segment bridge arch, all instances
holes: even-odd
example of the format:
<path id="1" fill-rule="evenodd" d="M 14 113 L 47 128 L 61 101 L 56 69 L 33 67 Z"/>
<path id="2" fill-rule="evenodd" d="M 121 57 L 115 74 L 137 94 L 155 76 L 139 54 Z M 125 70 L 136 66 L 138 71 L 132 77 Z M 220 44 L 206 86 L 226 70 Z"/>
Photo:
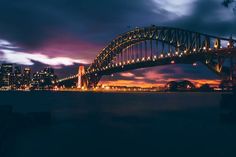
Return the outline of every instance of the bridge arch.
<path id="1" fill-rule="evenodd" d="M 91 65 L 87 69 L 84 76 L 88 87 L 93 87 L 97 85 L 102 76 L 118 72 L 152 66 L 163 65 L 175 63 L 191 63 L 197 61 L 203 62 L 209 68 L 218 74 L 227 77 L 230 70 L 223 66 L 224 61 L 223 52 L 220 56 L 218 52 L 222 51 L 225 53 L 224 49 L 231 50 L 236 42 L 231 38 L 228 39 L 182 29 L 170 27 L 157 26 L 153 26 L 142 28 L 137 28 L 120 35 L 114 39 L 103 49 L 98 54 Z M 221 44 L 225 42 L 225 45 Z M 155 46 L 156 50 L 153 50 Z"/>
<path id="2" fill-rule="evenodd" d="M 151 27 L 136 28 L 123 34 L 119 35 L 114 39 L 104 48 L 100 51 L 90 66 L 86 69 L 84 74 L 81 79 L 88 88 L 95 87 L 98 83 L 103 75 L 109 75 L 113 73 L 142 68 L 162 65 L 184 63 L 191 63 L 199 61 L 206 65 L 210 69 L 214 72 L 219 75 L 225 80 L 235 80 L 236 85 L 236 47 L 235 49 L 236 40 L 229 38 L 218 37 L 201 33 L 178 28 L 159 26 L 152 25 Z M 59 80 L 59 82 L 65 82 L 63 81 L 78 79 L 78 74 L 64 79 Z"/>

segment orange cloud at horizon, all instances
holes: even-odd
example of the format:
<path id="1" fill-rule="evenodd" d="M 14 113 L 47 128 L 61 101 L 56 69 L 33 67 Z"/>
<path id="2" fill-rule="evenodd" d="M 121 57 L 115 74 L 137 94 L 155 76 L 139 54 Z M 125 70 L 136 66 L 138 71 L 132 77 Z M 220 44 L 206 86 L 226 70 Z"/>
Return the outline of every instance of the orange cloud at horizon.
<path id="1" fill-rule="evenodd" d="M 191 81 L 193 83 L 195 83 L 193 84 L 197 87 L 199 87 L 204 84 L 208 84 L 212 86 L 219 86 L 219 85 L 221 82 L 221 80 L 211 80 L 204 79 L 200 80 L 188 80 Z"/>
<path id="2" fill-rule="evenodd" d="M 141 79 L 139 80 L 121 80 L 105 81 L 101 81 L 100 85 L 113 86 L 119 86 L 136 87 L 148 88 L 155 87 L 163 87 L 167 84 L 166 83 L 170 81 L 180 81 L 180 80 L 180 79 L 173 79 L 167 80 L 166 82 L 162 82 L 150 83 L 144 81 L 146 80 L 141 80 Z M 199 80 L 185 78 L 181 80 L 186 80 L 192 82 L 198 89 L 201 85 L 208 84 L 212 86 L 218 86 L 220 84 L 221 80 L 216 80 L 198 79 Z"/>
<path id="3" fill-rule="evenodd" d="M 139 81 L 135 80 L 119 80 L 115 81 L 101 81 L 101 83 L 100 84 L 108 86 L 120 86 L 135 87 L 139 87 L 148 88 L 156 86 L 161 86 L 164 84 L 160 84 L 156 83 L 157 84 L 147 83 L 148 82 L 137 80 Z"/>

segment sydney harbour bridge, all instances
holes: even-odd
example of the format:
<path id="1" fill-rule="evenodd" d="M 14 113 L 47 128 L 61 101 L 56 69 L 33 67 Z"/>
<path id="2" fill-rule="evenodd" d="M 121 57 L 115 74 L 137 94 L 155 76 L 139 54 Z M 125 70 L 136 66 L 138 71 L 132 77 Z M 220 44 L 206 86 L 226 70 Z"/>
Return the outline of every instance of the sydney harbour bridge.
<path id="1" fill-rule="evenodd" d="M 201 62 L 208 68 L 214 72 L 222 78 L 222 80 L 226 80 L 231 81 L 233 85 L 236 85 L 236 40 L 232 39 L 232 37 L 228 38 L 219 37 L 197 32 L 177 28 L 158 26 L 153 25 L 153 26 L 142 28 L 136 28 L 123 34 L 119 35 L 108 44 L 105 48 L 100 51 L 90 66 L 86 68 L 80 67 L 78 74 L 59 80 L 60 85 L 70 81 L 77 82 L 79 88 L 85 87 L 86 88 L 91 88 L 96 87 L 102 77 L 102 76 L 120 72 L 142 68 L 172 64 L 192 64 L 196 62 Z"/>

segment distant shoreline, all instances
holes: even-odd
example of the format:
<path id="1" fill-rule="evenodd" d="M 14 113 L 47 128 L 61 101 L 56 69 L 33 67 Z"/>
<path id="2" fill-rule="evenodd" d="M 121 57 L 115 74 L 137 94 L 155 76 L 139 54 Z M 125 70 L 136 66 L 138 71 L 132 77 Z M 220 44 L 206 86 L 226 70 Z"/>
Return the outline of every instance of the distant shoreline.
<path id="1" fill-rule="evenodd" d="M 14 92 L 12 93 L 19 92 L 25 93 L 23 92 L 30 93 L 44 92 L 57 93 L 71 92 L 78 93 L 171 93 L 169 94 L 178 93 L 223 93 L 221 94 L 230 93 L 234 93 L 231 91 L 127 91 L 119 90 L 121 91 L 113 90 L 108 91 L 104 90 L 87 90 L 83 91 L 79 90 L 68 89 L 64 90 L 0 90 L 0 93 L 9 93 Z"/>

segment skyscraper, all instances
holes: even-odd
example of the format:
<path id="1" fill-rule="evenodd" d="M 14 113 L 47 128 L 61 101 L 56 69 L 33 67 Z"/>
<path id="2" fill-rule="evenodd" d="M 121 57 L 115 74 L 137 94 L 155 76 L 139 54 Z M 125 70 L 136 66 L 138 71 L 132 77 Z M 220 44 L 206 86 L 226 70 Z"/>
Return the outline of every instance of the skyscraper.
<path id="1" fill-rule="evenodd" d="M 57 77 L 54 73 L 54 69 L 52 68 L 46 68 L 42 70 L 33 74 L 32 84 L 33 88 L 48 89 L 52 87 L 53 87 L 53 86 L 56 82 L 57 81 Z"/>
<path id="2" fill-rule="evenodd" d="M 15 66 L 14 68 L 14 72 L 13 76 L 14 74 L 13 78 L 15 87 L 18 88 L 22 85 L 22 73 L 21 66 Z"/>
<path id="3" fill-rule="evenodd" d="M 25 85 L 29 85 L 31 81 L 31 69 L 29 68 L 24 68 L 23 73 L 23 84 Z"/>
<path id="4" fill-rule="evenodd" d="M 2 80 L 1 78 L 2 86 L 9 86 L 13 85 L 13 64 L 2 64 L 1 69 L 1 74 Z"/>

